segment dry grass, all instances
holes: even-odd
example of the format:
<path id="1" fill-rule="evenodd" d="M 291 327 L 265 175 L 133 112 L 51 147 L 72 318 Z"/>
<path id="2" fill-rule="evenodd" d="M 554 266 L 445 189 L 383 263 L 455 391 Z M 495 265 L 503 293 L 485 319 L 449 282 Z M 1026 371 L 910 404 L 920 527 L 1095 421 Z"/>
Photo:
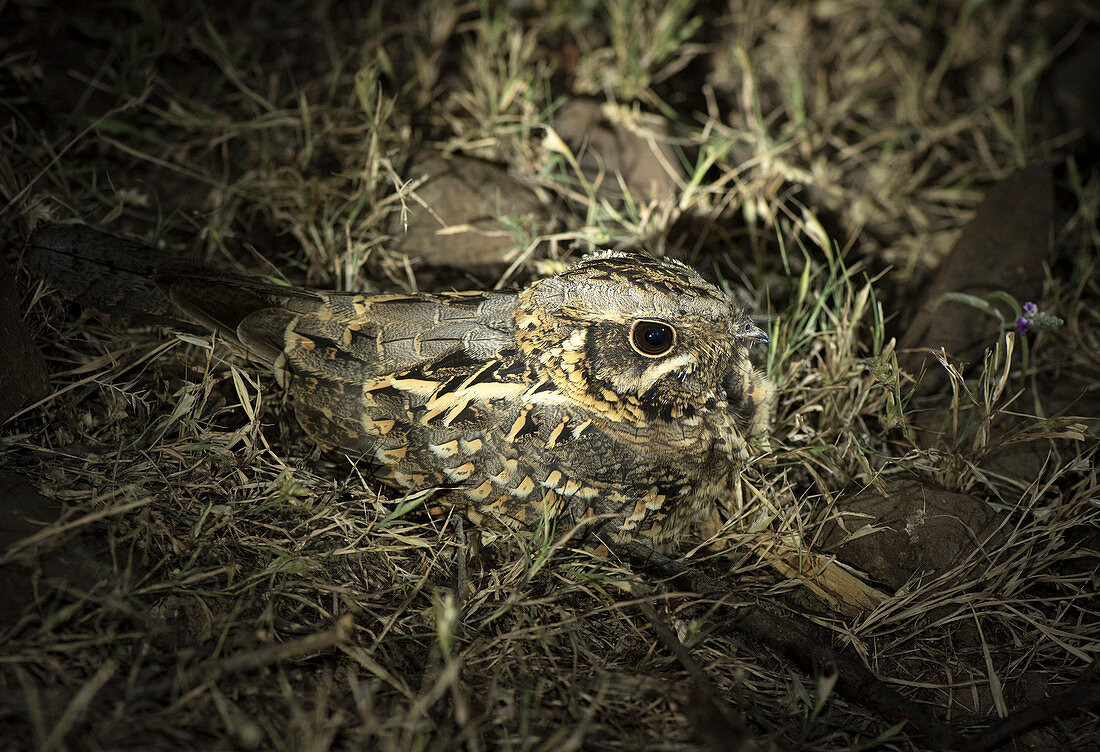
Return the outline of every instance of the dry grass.
<path id="1" fill-rule="evenodd" d="M 1100 284 L 1096 270 L 1100 177 L 1028 133 L 1028 107 L 1061 39 L 1043 39 L 1024 0 L 916 4 L 893 0 L 806 3 L 733 0 L 707 23 L 713 4 L 616 2 L 501 4 L 274 4 L 247 10 L 118 2 L 69 16 L 32 2 L 0 5 L 9 29 L 21 25 L 0 71 L 9 80 L 0 161 L 1 220 L 12 257 L 38 222 L 76 216 L 231 265 L 325 287 L 414 287 L 425 272 L 386 248 L 389 216 L 417 200 L 400 167 L 422 145 L 503 161 L 554 201 L 554 218 L 543 228 L 518 227 L 511 284 L 528 281 L 543 258 L 568 258 L 570 247 L 633 245 L 692 259 L 767 316 L 773 340 L 766 364 L 782 387 L 770 453 L 748 470 L 727 526 L 710 548 L 682 548 L 747 601 L 763 599 L 805 612 L 893 686 L 964 729 L 1065 686 L 1098 654 L 1096 388 L 1100 380 Z M 272 379 L 202 337 L 126 327 L 76 310 L 24 273 L 28 321 L 53 373 L 53 396 L 3 426 L 0 461 L 61 503 L 61 517 L 3 555 L 0 563 L 31 582 L 31 602 L 11 603 L 0 636 L 0 738 L 5 748 L 308 749 L 698 749 L 689 677 L 658 642 L 629 588 L 634 575 L 565 542 L 488 534 L 422 513 L 423 497 L 393 498 L 341 458 L 318 454 L 302 436 Z M 1025 370 L 1014 334 L 991 343 L 987 363 L 953 379 L 939 403 L 918 403 L 894 353 L 895 326 L 990 184 L 1019 166 L 1053 160 L 1061 177 L 1055 246 L 1043 299 L 1067 324 L 1032 341 Z M 839 499 L 904 477 L 962 492 L 999 514 L 997 533 L 952 567 L 885 591 L 871 610 L 845 608 L 843 591 L 803 581 L 789 562 L 812 555 Z M 676 633 L 761 739 L 785 749 L 916 749 L 903 731 L 832 694 L 827 678 L 802 675 L 728 628 L 720 605 L 696 595 L 653 596 Z M 554 111 L 570 91 L 633 104 L 668 117 L 686 178 L 677 202 L 603 200 L 552 133 Z M 1028 736 L 1020 748 L 1096 748 L 1100 720 L 1086 712 Z M 1037 459 L 1037 472 L 1022 478 L 990 463 L 1005 448 L 1023 446 Z M 946 431 L 938 441 L 918 440 L 915 416 L 938 405 Z M 69 549 L 88 559 L 61 578 L 42 563 Z"/>

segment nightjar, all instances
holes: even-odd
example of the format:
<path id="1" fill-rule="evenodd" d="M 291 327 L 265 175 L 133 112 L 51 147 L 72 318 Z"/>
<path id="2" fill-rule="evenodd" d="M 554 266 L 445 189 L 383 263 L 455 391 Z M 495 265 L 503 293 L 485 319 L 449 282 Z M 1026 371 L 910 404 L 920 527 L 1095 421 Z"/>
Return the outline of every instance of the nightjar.
<path id="1" fill-rule="evenodd" d="M 546 520 L 565 530 L 574 523 L 590 522 L 617 540 L 636 538 L 656 545 L 674 541 L 694 522 L 714 512 L 717 498 L 748 457 L 747 436 L 766 429 L 772 411 L 773 385 L 749 363 L 748 347 L 768 338 L 729 298 L 685 264 L 625 252 L 599 252 L 559 274 L 536 281 L 522 291 L 415 294 L 334 293 L 271 285 L 194 266 L 162 265 L 155 280 L 176 306 L 268 365 L 295 402 L 298 421 L 318 443 L 371 462 L 377 479 L 404 490 L 440 487 L 444 501 L 459 504 L 473 521 L 534 527 Z"/>

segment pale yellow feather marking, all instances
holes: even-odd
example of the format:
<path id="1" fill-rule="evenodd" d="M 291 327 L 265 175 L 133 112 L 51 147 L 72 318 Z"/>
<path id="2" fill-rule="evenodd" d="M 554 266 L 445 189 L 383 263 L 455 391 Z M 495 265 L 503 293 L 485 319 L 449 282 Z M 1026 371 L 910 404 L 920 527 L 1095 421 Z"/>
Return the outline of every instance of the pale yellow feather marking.
<path id="1" fill-rule="evenodd" d="M 474 489 L 470 489 L 466 491 L 466 496 L 475 501 L 483 501 L 488 497 L 492 490 L 492 481 L 487 479 Z"/>
<path id="2" fill-rule="evenodd" d="M 469 454 L 474 454 L 480 451 L 483 446 L 483 440 L 476 438 L 468 441 L 466 440 L 461 440 L 461 448 L 464 453 Z"/>
<path id="3" fill-rule="evenodd" d="M 577 351 L 583 350 L 586 342 L 586 330 L 578 328 L 573 330 L 568 338 L 563 341 L 562 345 L 567 349 Z"/>
<path id="4" fill-rule="evenodd" d="M 648 367 L 638 379 L 631 386 L 634 392 L 640 394 L 644 393 L 654 386 L 656 382 L 671 372 L 681 370 L 691 374 L 697 367 L 694 353 L 686 352 L 673 357 L 657 361 Z"/>
<path id="5" fill-rule="evenodd" d="M 443 458 L 454 456 L 459 451 L 459 443 L 457 439 L 441 444 L 428 444 L 429 450 L 438 457 Z"/>
<path id="6" fill-rule="evenodd" d="M 517 417 L 505 439 L 510 443 L 514 441 L 517 435 L 523 428 L 527 421 L 527 417 L 529 413 L 529 409 L 524 409 Z"/>
<path id="7" fill-rule="evenodd" d="M 444 468 L 444 472 L 452 482 L 457 482 L 467 481 L 475 470 L 475 466 L 472 462 L 468 462 L 456 468 Z"/>
<path id="8" fill-rule="evenodd" d="M 666 496 L 659 493 L 657 488 L 655 487 L 650 489 L 643 501 L 647 509 L 653 511 L 658 510 L 663 506 Z"/>
<path id="9" fill-rule="evenodd" d="M 447 417 L 444 422 L 448 425 L 473 401 L 485 402 L 491 399 L 514 399 L 528 388 L 522 384 L 504 384 L 496 383 L 480 384 L 448 391 L 442 391 L 440 382 L 406 378 L 404 379 L 392 379 L 388 385 L 403 391 L 428 398 L 424 406 L 429 410 L 421 419 L 425 424 L 447 411 Z M 380 384 L 376 386 L 372 383 L 370 389 L 382 388 L 388 384 Z"/>
<path id="10" fill-rule="evenodd" d="M 421 424 L 427 424 L 448 410 L 452 406 L 449 404 L 438 404 L 432 409 L 431 409 L 422 416 L 420 420 Z"/>
<path id="11" fill-rule="evenodd" d="M 384 464 L 391 464 L 405 458 L 407 454 L 408 446 L 403 445 L 399 447 L 388 449 L 383 447 L 378 449 L 375 454 L 378 461 Z"/>
<path id="12" fill-rule="evenodd" d="M 417 395 L 417 396 L 430 397 L 439 386 L 439 382 L 405 377 L 406 378 L 392 378 L 389 385 L 397 389 Z"/>
<path id="13" fill-rule="evenodd" d="M 287 350 L 301 349 L 306 350 L 314 350 L 316 346 L 315 342 L 308 337 L 292 330 L 287 330 L 284 336 L 285 345 Z"/>
<path id="14" fill-rule="evenodd" d="M 443 385 L 439 384 L 436 389 L 432 391 L 431 395 L 425 404 L 428 411 L 422 418 L 423 423 L 427 423 L 445 412 L 449 413 L 444 422 L 449 425 L 450 421 L 468 405 L 470 398 L 464 398 L 454 391 L 441 391 Z"/>
<path id="15" fill-rule="evenodd" d="M 287 367 L 286 369 L 287 360 L 285 352 L 281 352 L 277 356 L 273 364 L 273 369 L 277 382 L 280 388 L 287 388 Z"/>
<path id="16" fill-rule="evenodd" d="M 493 481 L 502 485 L 509 485 L 511 480 L 515 475 L 518 467 L 518 462 L 514 459 L 509 459 L 504 461 L 502 470 L 495 475 L 490 476 Z"/>
<path id="17" fill-rule="evenodd" d="M 545 392 L 534 394 L 529 393 L 535 389 L 532 388 L 520 398 L 532 405 L 555 406 L 566 405 L 574 405 L 575 401 L 557 392 Z"/>
<path id="18" fill-rule="evenodd" d="M 478 369 L 459 385 L 457 389 L 461 390 L 470 387 L 471 383 L 475 381 L 487 371 L 498 366 L 500 362 L 491 360 L 482 367 Z"/>
<path id="19" fill-rule="evenodd" d="M 393 380 L 391 376 L 384 376 L 364 382 L 362 390 L 365 394 L 385 388 L 391 385 Z"/>
<path id="20" fill-rule="evenodd" d="M 546 445 L 547 448 L 552 448 L 555 446 L 558 439 L 568 423 L 568 418 L 566 418 L 553 429 L 547 440 Z"/>
<path id="21" fill-rule="evenodd" d="M 541 484 L 545 487 L 556 489 L 559 485 L 563 477 L 562 473 L 557 470 L 553 470 L 548 474 L 546 478 Z"/>
<path id="22" fill-rule="evenodd" d="M 455 394 L 465 398 L 475 399 L 479 401 L 486 401 L 492 399 L 514 400 L 519 398 L 528 387 L 525 383 L 509 383 L 491 382 L 478 384 L 457 390 Z"/>
<path id="23" fill-rule="evenodd" d="M 526 329 L 536 327 L 539 323 L 539 316 L 533 312 L 529 313 L 524 313 L 517 317 L 516 324 L 517 329 Z"/>
<path id="24" fill-rule="evenodd" d="M 525 477 L 516 488 L 510 490 L 518 498 L 525 498 L 534 490 L 535 486 L 534 481 L 528 476 Z"/>
<path id="25" fill-rule="evenodd" d="M 466 398 L 456 403 L 453 407 L 452 406 L 449 410 L 443 421 L 444 425 L 449 427 L 452 423 L 466 408 L 471 400 L 471 398 Z"/>
<path id="26" fill-rule="evenodd" d="M 423 474 L 415 473 L 411 474 L 399 471 L 394 471 L 392 477 L 395 483 L 405 488 L 415 488 L 425 486 L 426 476 Z"/>

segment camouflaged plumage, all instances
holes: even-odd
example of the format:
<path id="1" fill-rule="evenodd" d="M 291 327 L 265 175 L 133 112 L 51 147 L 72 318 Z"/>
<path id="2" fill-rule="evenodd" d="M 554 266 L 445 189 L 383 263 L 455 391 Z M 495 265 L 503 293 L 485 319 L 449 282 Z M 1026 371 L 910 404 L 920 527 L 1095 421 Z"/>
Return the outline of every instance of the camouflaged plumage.
<path id="1" fill-rule="evenodd" d="M 629 253 L 607 252 L 591 255 L 563 273 L 537 281 L 518 293 L 369 294 L 320 292 L 268 285 L 195 267 L 162 267 L 157 280 L 174 304 L 269 365 L 295 401 L 298 420 L 315 441 L 373 461 L 378 479 L 405 490 L 438 486 L 473 519 L 534 527 L 546 518 L 564 528 L 576 521 L 599 520 L 619 539 L 637 537 L 656 544 L 672 540 L 714 509 L 716 499 L 747 457 L 746 436 L 766 429 L 773 403 L 773 386 L 748 363 L 747 346 L 767 338 L 727 297 L 684 264 Z"/>

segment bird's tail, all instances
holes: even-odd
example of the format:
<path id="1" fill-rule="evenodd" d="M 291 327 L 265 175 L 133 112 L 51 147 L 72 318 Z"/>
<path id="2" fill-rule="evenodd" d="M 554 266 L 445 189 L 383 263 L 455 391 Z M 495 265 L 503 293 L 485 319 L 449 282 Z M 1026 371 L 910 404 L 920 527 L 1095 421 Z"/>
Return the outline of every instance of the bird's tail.
<path id="1" fill-rule="evenodd" d="M 180 319 L 152 279 L 157 266 L 176 257 L 171 251 L 107 232 L 81 222 L 60 222 L 41 225 L 29 238 L 23 260 L 34 276 L 51 284 L 66 298 L 86 307 L 105 313 L 122 316 L 142 324 L 179 324 Z"/>
<path id="2" fill-rule="evenodd" d="M 154 282 L 172 304 L 192 318 L 270 365 L 276 360 L 284 345 L 286 326 L 299 315 L 316 311 L 323 301 L 321 295 L 299 288 L 266 283 L 252 277 L 231 274 L 194 262 L 170 262 L 159 265 L 153 277 Z"/>
<path id="3" fill-rule="evenodd" d="M 323 300 L 319 295 L 294 287 L 267 283 L 254 277 L 232 274 L 136 240 L 116 235 L 80 222 L 44 224 L 34 232 L 27 244 L 25 262 L 34 274 L 53 285 L 65 297 L 85 307 L 126 318 L 137 323 L 186 327 L 186 318 L 190 318 L 271 365 L 284 345 L 284 327 L 296 315 L 316 310 Z"/>

